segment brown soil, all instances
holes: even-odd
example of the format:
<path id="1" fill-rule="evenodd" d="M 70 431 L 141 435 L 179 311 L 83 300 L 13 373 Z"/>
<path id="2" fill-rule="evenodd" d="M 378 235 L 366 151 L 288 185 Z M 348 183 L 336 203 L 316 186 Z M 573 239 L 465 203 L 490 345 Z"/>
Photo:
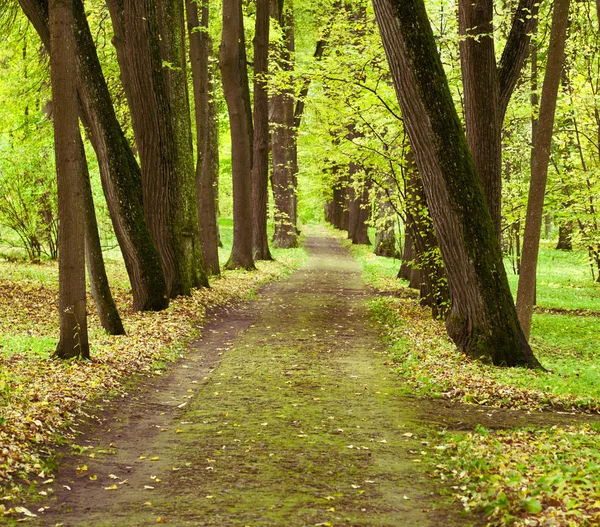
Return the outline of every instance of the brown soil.
<path id="1" fill-rule="evenodd" d="M 573 422 L 577 417 L 509 411 L 403 397 L 399 379 L 384 365 L 386 352 L 367 313 L 366 304 L 372 294 L 362 286 L 359 267 L 335 239 L 315 237 L 306 242 L 311 257 L 305 267 L 287 279 L 266 287 L 256 301 L 216 313 L 203 331 L 203 337 L 191 347 L 188 354 L 163 375 L 132 391 L 127 399 L 114 401 L 98 424 L 91 424 L 79 441 L 85 452 L 63 456 L 56 481 L 40 487 L 51 497 L 27 507 L 47 509 L 31 522 L 35 525 L 94 526 L 183 525 L 204 526 L 427 526 L 478 525 L 483 519 L 465 515 L 443 495 L 439 483 L 429 477 L 423 455 L 440 428 L 471 429 L 477 424 L 492 428 L 556 420 Z"/>

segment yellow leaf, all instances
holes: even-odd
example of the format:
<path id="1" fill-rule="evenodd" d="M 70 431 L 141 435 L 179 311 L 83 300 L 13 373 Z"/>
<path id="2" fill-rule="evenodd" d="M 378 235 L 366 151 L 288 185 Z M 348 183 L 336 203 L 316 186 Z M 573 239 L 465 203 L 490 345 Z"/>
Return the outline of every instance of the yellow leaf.
<path id="1" fill-rule="evenodd" d="M 115 484 L 113 485 L 112 485 L 108 487 L 104 487 L 104 490 L 109 490 L 111 491 L 119 489 L 117 488 L 119 487 Z"/>
<path id="2" fill-rule="evenodd" d="M 158 458 L 160 457 L 156 456 L 149 459 L 152 461 L 156 461 L 160 459 Z"/>
<path id="3" fill-rule="evenodd" d="M 97 475 L 92 475 L 88 477 L 90 478 L 89 479 L 92 481 L 96 481 L 97 479 Z"/>

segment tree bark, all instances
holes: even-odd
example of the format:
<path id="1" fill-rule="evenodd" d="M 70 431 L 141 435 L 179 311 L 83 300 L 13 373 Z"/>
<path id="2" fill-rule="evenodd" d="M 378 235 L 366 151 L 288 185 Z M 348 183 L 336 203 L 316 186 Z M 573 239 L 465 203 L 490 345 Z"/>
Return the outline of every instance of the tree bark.
<path id="1" fill-rule="evenodd" d="M 499 113 L 499 86 L 495 55 L 493 32 L 493 0 L 459 0 L 460 53 L 464 94 L 464 108 L 467 140 L 477 172 L 480 177 L 499 241 L 501 237 L 501 133 L 502 117 Z"/>
<path id="2" fill-rule="evenodd" d="M 514 15 L 510 33 L 499 64 L 496 64 L 493 32 L 493 0 L 459 0 L 459 30 L 461 34 L 460 51 L 464 92 L 464 103 L 467 141 L 473 156 L 475 167 L 481 180 L 499 241 L 501 237 L 502 138 L 501 131 L 504 117 L 511 96 L 527 56 L 531 30 L 535 21 L 539 4 L 533 0 L 521 0 Z"/>
<path id="3" fill-rule="evenodd" d="M 191 144 L 188 139 L 189 118 L 184 115 L 187 107 L 186 91 L 182 93 L 181 73 L 186 69 L 177 63 L 182 58 L 180 33 L 168 37 L 168 24 L 174 30 L 182 24 L 179 6 L 163 4 L 158 9 L 156 0 L 107 0 L 115 33 L 114 41 L 121 70 L 121 76 L 131 112 L 133 127 L 142 167 L 142 182 L 145 218 L 160 255 L 169 297 L 190 294 L 192 288 L 207 284 L 199 243 L 198 222 L 193 167 L 190 163 Z M 168 62 L 169 58 L 177 62 L 173 66 L 183 71 L 165 73 L 164 60 Z M 174 17 L 168 20 L 158 17 L 166 10 Z M 159 20 L 164 34 L 160 35 Z M 186 100 L 176 101 L 179 96 Z"/>
<path id="4" fill-rule="evenodd" d="M 254 270 L 252 222 L 252 143 L 250 130 L 252 130 L 251 115 L 249 111 L 248 81 L 245 51 L 241 0 L 223 0 L 223 24 L 220 59 L 223 88 L 229 114 L 232 148 L 233 211 L 234 219 L 234 229 L 232 253 L 226 265 L 228 269 L 242 268 Z"/>
<path id="5" fill-rule="evenodd" d="M 570 220 L 569 222 L 561 223 L 559 226 L 559 234 L 556 249 L 559 250 L 571 251 L 573 248 L 572 242 L 573 228 L 573 224 Z"/>
<path id="6" fill-rule="evenodd" d="M 257 0 L 256 7 L 256 21 L 254 41 L 254 124 L 252 180 L 253 196 L 253 255 L 255 260 L 272 260 L 268 242 L 267 223 L 269 164 L 269 107 L 267 87 L 269 43 L 270 9 L 269 0 Z"/>
<path id="7" fill-rule="evenodd" d="M 81 119 L 90 130 L 91 140 L 98 159 L 102 184 L 114 230 L 121 249 L 132 288 L 134 309 L 158 311 L 167 307 L 166 287 L 158 252 L 153 242 L 144 217 L 140 169 L 116 117 L 81 0 L 74 0 L 76 30 L 75 35 L 78 66 L 78 92 L 81 103 Z M 19 0 L 22 9 L 35 28 L 46 47 L 50 48 L 48 24 L 48 0 Z"/>
<path id="8" fill-rule="evenodd" d="M 293 129 L 294 125 L 294 97 L 293 90 L 289 88 L 284 88 L 271 98 L 272 130 L 271 141 L 273 169 L 271 180 L 275 207 L 275 230 L 273 238 L 273 245 L 278 248 L 291 248 L 297 246 L 295 187 L 293 168 L 295 155 L 294 150 L 295 146 Z M 276 13 L 276 22 L 281 26 L 283 34 L 283 44 L 277 50 L 277 60 L 279 68 L 283 71 L 292 71 L 291 63 L 294 45 L 293 16 L 290 5 L 284 7 L 283 1 L 279 7 L 277 0 L 272 0 L 271 13 Z"/>
<path id="9" fill-rule="evenodd" d="M 334 182 L 333 191 L 333 208 L 332 215 L 333 219 L 332 223 L 338 230 L 349 230 L 348 192 L 347 176 Z M 334 167 L 334 172 L 338 172 Z"/>
<path id="10" fill-rule="evenodd" d="M 536 273 L 548 168 L 557 98 L 563 64 L 570 0 L 555 0 L 547 63 L 543 85 L 533 158 L 533 168 L 531 176 L 526 219 L 523 240 L 523 247 L 516 304 L 520 323 L 526 338 L 530 336 L 533 308 L 535 300 Z"/>
<path id="11" fill-rule="evenodd" d="M 81 169 L 80 177 L 82 178 L 85 221 L 85 257 L 91 290 L 101 324 L 107 333 L 111 335 L 124 335 L 125 331 L 111 292 L 105 268 L 98 228 L 96 214 L 87 162 L 83 142 L 79 134 L 77 144 L 80 158 L 78 162 Z"/>
<path id="12" fill-rule="evenodd" d="M 78 148 L 80 143 L 78 114 L 76 58 L 74 28 L 73 0 L 50 0 L 49 17 L 51 59 L 51 75 L 54 110 L 54 133 L 59 206 L 59 289 L 60 337 L 55 356 L 62 359 L 79 358 L 89 358 L 89 348 L 87 327 L 85 269 L 83 180 L 80 152 Z"/>
<path id="13" fill-rule="evenodd" d="M 171 291 L 171 295 L 189 295 L 192 288 L 208 286 L 208 281 L 204 265 L 200 233 L 198 203 L 196 188 L 196 172 L 194 164 L 192 133 L 188 86 L 185 17 L 185 0 L 158 0 L 157 18 L 159 34 L 160 55 L 167 97 L 167 115 L 173 131 L 176 173 L 174 177 L 176 193 L 173 197 L 173 226 L 177 256 L 177 265 L 180 277 L 178 286 Z"/>
<path id="14" fill-rule="evenodd" d="M 540 367 L 521 330 L 502 261 L 502 256 L 495 229 L 451 95 L 424 4 L 422 0 L 373 0 L 376 16 L 404 120 L 424 187 L 447 272 L 452 304 L 446 323 L 448 333 L 460 350 L 471 357 L 498 365 Z"/>
<path id="15" fill-rule="evenodd" d="M 218 174 L 214 172 L 214 158 L 218 159 L 218 152 L 214 150 L 215 144 L 213 135 L 215 125 L 213 83 L 210 61 L 212 44 L 208 30 L 209 26 L 209 2 L 203 3 L 200 15 L 196 0 L 186 0 L 187 15 L 194 97 L 197 138 L 196 186 L 200 232 L 200 237 L 206 270 L 213 275 L 220 275 L 218 248 L 218 223 L 216 187 Z"/>

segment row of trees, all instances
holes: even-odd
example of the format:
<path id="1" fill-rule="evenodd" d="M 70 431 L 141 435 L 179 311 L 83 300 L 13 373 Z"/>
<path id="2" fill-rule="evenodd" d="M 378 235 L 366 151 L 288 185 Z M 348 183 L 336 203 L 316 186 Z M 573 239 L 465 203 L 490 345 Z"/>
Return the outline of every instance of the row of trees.
<path id="1" fill-rule="evenodd" d="M 84 266 L 87 261 L 92 290 L 104 328 L 112 334 L 123 333 L 123 326 L 111 294 L 105 271 L 82 130 L 94 147 L 109 215 L 130 279 L 135 310 L 160 310 L 166 308 L 170 299 L 208 285 L 208 274 L 219 274 L 217 214 L 219 162 L 217 109 L 211 21 L 209 2 L 161 0 L 135 1 L 108 0 L 101 10 L 109 13 L 119 75 L 117 94 L 125 94 L 127 117 L 115 103 L 114 78 L 107 81 L 82 0 L 19 0 L 18 5 L 35 29 L 50 57 L 59 221 L 58 248 L 60 293 L 61 338 L 55 355 L 62 358 L 89 357 L 86 319 Z M 294 247 L 297 243 L 295 181 L 295 132 L 302 116 L 290 89 L 268 89 L 268 68 L 291 69 L 294 43 L 292 9 L 282 2 L 261 1 L 255 5 L 254 72 L 254 108 L 252 112 L 242 6 L 237 2 L 223 4 L 222 35 L 219 62 L 224 94 L 229 110 L 233 158 L 234 242 L 227 268 L 254 268 L 254 259 L 271 259 L 267 237 L 267 197 L 270 149 L 273 161 L 272 182 L 275 197 L 276 227 L 274 242 L 277 247 Z M 18 19 L 15 2 L 3 2 L 4 19 Z M 33 234 L 25 232 L 23 238 L 35 242 L 28 252 L 39 257 L 40 245 Z M 270 26 L 279 27 L 280 39 L 269 42 Z M 56 220 L 49 217 L 47 229 L 56 228 Z"/>
<path id="2" fill-rule="evenodd" d="M 561 225 L 561 244 L 575 226 L 590 255 L 590 264 L 596 265 L 594 242 L 596 219 L 594 207 L 595 169 L 600 159 L 597 153 L 598 54 L 593 52 L 598 32 L 598 3 L 582 2 L 572 12 L 568 2 L 557 2 L 552 6 L 540 6 L 533 2 L 521 2 L 508 11 L 492 2 L 458 3 L 458 22 L 444 4 L 429 4 L 436 54 L 440 54 L 454 99 L 462 114 L 468 146 L 489 207 L 498 240 L 504 248 L 518 246 L 519 293 L 517 301 L 519 324 L 506 311 L 502 316 L 506 324 L 522 328 L 525 334 L 506 346 L 506 356 L 498 349 L 501 339 L 493 336 L 494 348 L 481 352 L 484 358 L 498 364 L 520 363 L 537 365 L 523 338 L 529 336 L 535 293 L 535 275 L 548 168 L 553 168 L 553 178 L 574 183 L 552 186 L 554 220 Z M 450 255 L 458 252 L 458 240 L 444 253 L 444 231 L 452 223 L 447 216 L 439 226 L 435 213 L 446 212 L 452 199 L 449 193 L 435 206 L 431 187 L 422 171 L 432 172 L 431 159 L 419 161 L 419 146 L 412 137 L 423 133 L 424 122 L 435 122 L 434 136 L 422 141 L 428 146 L 442 142 L 435 135 L 441 128 L 442 116 L 419 114 L 417 130 L 411 133 L 402 99 L 406 96 L 409 65 L 403 64 L 402 73 L 391 68 L 402 112 L 397 111 L 389 87 L 389 71 L 381 65 L 380 49 L 376 44 L 379 37 L 368 18 L 363 17 L 367 45 L 355 46 L 362 59 L 349 59 L 343 66 L 353 74 L 345 78 L 336 64 L 321 60 L 320 69 L 324 84 L 333 82 L 343 95 L 345 105 L 330 115 L 320 109 L 331 124 L 326 150 L 330 163 L 330 198 L 324 214 L 337 228 L 348 229 L 348 237 L 359 244 L 351 217 L 357 196 L 370 187 L 370 200 L 361 206 L 373 214 L 370 223 L 378 229 L 375 252 L 393 254 L 386 241 L 392 237 L 394 216 L 400 216 L 405 231 L 404 262 L 399 272 L 421 290 L 424 303 L 432 305 L 435 315 L 446 317 L 449 333 L 463 350 L 475 357 L 481 347 L 471 328 L 477 325 L 502 327 L 501 321 L 485 322 L 505 310 L 513 311 L 511 296 L 493 288 L 504 269 L 494 268 L 490 282 L 469 294 L 467 285 L 483 278 L 468 277 L 463 264 L 460 277 L 451 277 L 451 267 L 462 268 L 457 262 L 474 260 L 481 264 L 485 256 L 453 255 L 459 259 L 450 265 Z M 466 208 L 465 200 L 473 195 L 473 183 L 457 183 L 468 169 L 464 166 L 450 181 L 457 191 L 456 202 L 479 227 L 483 220 L 473 209 Z M 378 16 L 379 28 L 389 23 L 388 32 L 401 33 L 400 21 L 406 10 L 405 2 L 393 2 Z M 498 304 L 486 316 L 481 305 L 475 317 L 471 311 L 487 289 Z M 427 80 L 420 90 L 433 94 L 435 79 L 443 77 L 432 68 L 423 73 Z M 357 27 L 341 22 L 340 42 L 350 43 Z M 394 51 L 381 33 L 388 59 L 392 61 L 401 42 L 393 41 Z M 563 127 L 551 145 L 558 94 L 558 118 Z M 465 244 L 482 246 L 481 234 L 470 233 Z M 436 91 L 435 106 L 443 106 L 445 118 L 452 112 Z M 564 191 L 580 194 L 577 199 L 565 199 Z M 352 160 L 360 159 L 361 171 L 353 170 Z M 579 79 L 577 93 L 569 83 L 571 78 Z M 417 93 L 404 103 L 416 107 Z M 442 157 L 461 166 L 448 151 Z M 332 100 L 324 89 L 322 107 Z M 585 175 L 577 184 L 571 170 Z M 335 129 L 341 114 L 347 123 Z M 500 41 L 502 53 L 498 55 L 493 47 Z M 530 71 L 522 73 L 529 55 Z M 568 59 L 563 69 L 565 40 Z M 525 351 L 520 357 L 513 351 L 520 347 Z M 567 155 L 572 161 L 566 167 L 562 162 Z M 560 113 L 569 117 L 567 128 Z M 576 50 L 586 50 L 584 60 Z M 501 195 L 506 198 L 502 215 Z M 564 147 L 568 137 L 573 148 Z M 517 104 L 508 105 L 514 95 Z M 349 20 L 348 12 L 339 16 Z"/>
<path id="3" fill-rule="evenodd" d="M 354 243 L 369 243 L 367 226 L 377 226 L 376 252 L 397 256 L 396 221 L 399 216 L 404 226 L 403 277 L 408 277 L 437 315 L 446 318 L 449 335 L 466 354 L 497 364 L 538 366 L 527 342 L 534 298 L 536 261 L 548 166 L 553 167 L 554 213 L 566 241 L 579 237 L 599 264 L 594 198 L 598 162 L 598 67 L 596 6 L 582 1 L 571 16 L 571 39 L 566 41 L 570 2 L 556 1 L 554 8 L 529 0 L 498 6 L 491 0 L 476 3 L 460 0 L 457 7 L 430 3 L 428 16 L 423 2 L 333 0 L 314 7 L 273 0 L 223 0 L 221 28 L 212 2 L 162 0 L 90 2 L 92 18 L 107 13 L 112 23 L 107 37 L 91 31 L 82 0 L 72 0 L 63 4 L 62 24 L 72 28 L 76 98 L 61 101 L 76 111 L 96 154 L 109 215 L 130 276 L 135 309 L 162 310 L 171 298 L 207 284 L 207 275 L 219 273 L 217 216 L 220 80 L 231 128 L 234 241 L 227 267 L 253 269 L 255 259 L 271 259 L 267 236 L 268 186 L 270 178 L 275 212 L 275 245 L 290 248 L 297 244 L 298 173 L 323 172 L 327 198 L 326 219 L 347 231 Z M 60 240 L 81 256 L 81 234 L 61 232 L 70 225 L 83 226 L 88 266 L 104 326 L 112 332 L 122 331 L 105 274 L 79 125 L 71 140 L 63 127 L 56 134 L 60 217 L 76 211 L 80 219 L 61 222 Z M 84 312 L 67 290 L 61 313 L 66 329 L 57 353 L 62 356 L 87 355 L 82 343 Z M 19 5 L 37 31 L 53 60 L 52 7 L 46 0 L 19 0 Z M 517 316 L 502 262 L 501 246 L 519 254 L 521 275 Z M 80 269 L 60 271 L 70 286 L 77 275 L 77 298 L 82 298 L 82 259 L 68 258 L 69 248 L 60 246 L 61 259 Z M 101 42 L 113 38 L 118 67 L 109 68 Z M 60 190 L 61 174 L 71 174 L 72 198 Z M 560 140 L 551 145 L 557 94 Z M 585 120 L 580 118 L 575 94 L 585 93 Z M 81 209 L 63 210 L 73 199 L 84 204 Z M 525 220 L 526 184 L 533 186 Z M 533 143 L 532 161 L 522 153 Z M 66 116 L 54 100 L 54 115 Z M 67 4 L 72 5 L 71 19 L 64 19 Z M 563 70 L 565 40 L 569 57 Z M 529 56 L 530 74 L 522 74 Z M 211 42 L 222 38 L 218 52 Z"/>

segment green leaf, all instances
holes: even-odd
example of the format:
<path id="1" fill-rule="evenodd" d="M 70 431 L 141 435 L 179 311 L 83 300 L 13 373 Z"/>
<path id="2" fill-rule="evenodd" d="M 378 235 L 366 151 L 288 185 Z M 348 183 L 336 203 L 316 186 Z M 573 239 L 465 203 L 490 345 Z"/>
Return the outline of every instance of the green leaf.
<path id="1" fill-rule="evenodd" d="M 542 510 L 542 504 L 537 499 L 531 498 L 523 501 L 524 508 L 525 508 L 528 513 L 533 514 L 539 514 Z"/>

